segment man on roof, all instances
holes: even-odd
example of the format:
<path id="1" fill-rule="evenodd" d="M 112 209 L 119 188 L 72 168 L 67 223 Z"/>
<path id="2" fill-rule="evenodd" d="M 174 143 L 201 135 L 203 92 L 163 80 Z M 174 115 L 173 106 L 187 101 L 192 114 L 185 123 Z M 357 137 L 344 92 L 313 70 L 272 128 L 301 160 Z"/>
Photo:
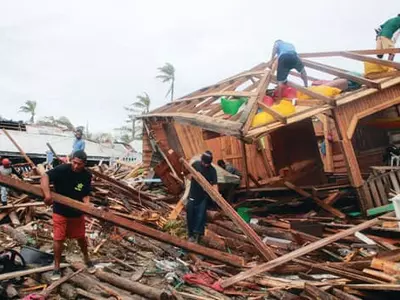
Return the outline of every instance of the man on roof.
<path id="1" fill-rule="evenodd" d="M 292 69 L 296 69 L 300 73 L 305 87 L 308 87 L 307 75 L 303 64 L 297 53 L 293 44 L 279 40 L 274 43 L 271 60 L 278 56 L 277 76 L 278 86 L 278 98 L 281 99 L 282 90 L 282 86 L 286 84 L 289 73 Z"/>
<path id="2" fill-rule="evenodd" d="M 397 16 L 388 20 L 380 26 L 380 28 L 376 30 L 377 34 L 376 43 L 376 49 L 378 50 L 395 48 L 395 45 L 400 32 L 400 13 Z M 394 60 L 394 54 L 389 54 L 389 60 L 392 61 Z M 376 56 L 379 58 L 383 58 L 383 54 Z"/>

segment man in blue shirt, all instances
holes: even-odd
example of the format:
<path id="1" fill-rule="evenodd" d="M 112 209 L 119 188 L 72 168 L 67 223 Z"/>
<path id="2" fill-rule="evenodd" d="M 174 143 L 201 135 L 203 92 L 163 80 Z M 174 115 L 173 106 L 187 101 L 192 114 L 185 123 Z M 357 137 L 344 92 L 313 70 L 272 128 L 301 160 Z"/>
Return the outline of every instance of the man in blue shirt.
<path id="1" fill-rule="evenodd" d="M 84 151 L 85 149 L 85 142 L 82 138 L 82 131 L 81 129 L 77 129 L 75 133 L 75 139 L 73 145 L 73 149 L 71 154 L 71 158 L 75 152 L 78 151 Z"/>
<path id="2" fill-rule="evenodd" d="M 278 98 L 281 99 L 282 85 L 287 84 L 287 78 L 289 73 L 292 69 L 296 69 L 301 75 L 305 87 L 308 87 L 308 83 L 307 76 L 304 66 L 295 49 L 294 45 L 288 43 L 281 40 L 277 40 L 274 44 L 271 60 L 277 55 L 278 57 L 277 77 L 278 85 Z"/>

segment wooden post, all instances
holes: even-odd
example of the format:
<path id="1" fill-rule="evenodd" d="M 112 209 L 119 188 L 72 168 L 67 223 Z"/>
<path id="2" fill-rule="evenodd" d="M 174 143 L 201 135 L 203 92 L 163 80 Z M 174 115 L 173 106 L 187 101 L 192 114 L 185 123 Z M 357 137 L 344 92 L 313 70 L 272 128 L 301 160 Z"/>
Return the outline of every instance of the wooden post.
<path id="1" fill-rule="evenodd" d="M 107 211 L 97 209 L 93 206 L 72 199 L 56 193 L 52 192 L 51 195 L 54 202 L 60 203 L 78 210 L 90 215 L 114 224 L 129 230 L 140 233 L 144 235 L 194 252 L 235 266 L 243 266 L 244 262 L 242 257 L 219 251 L 210 251 L 210 249 L 197 244 L 186 241 L 179 238 L 134 221 L 116 215 Z M 18 189 L 43 198 L 43 193 L 40 187 L 29 184 L 12 178 L 8 176 L 0 175 L 0 184 Z"/>
<path id="2" fill-rule="evenodd" d="M 326 151 L 325 156 L 325 172 L 330 172 L 330 173 L 334 172 L 333 157 L 332 149 L 332 145 L 329 139 L 329 119 L 326 115 L 322 114 L 322 119 L 324 138 Z"/>
<path id="3" fill-rule="evenodd" d="M 249 175 L 248 171 L 247 156 L 246 146 L 244 141 L 241 141 L 242 152 L 242 156 L 244 168 L 243 169 L 244 172 L 243 176 L 245 180 L 246 187 L 246 191 L 250 190 L 249 189 Z"/>
<path id="4" fill-rule="evenodd" d="M 332 114 L 340 141 L 340 145 L 346 162 L 346 165 L 350 179 L 351 185 L 356 188 L 359 192 L 359 201 L 361 210 L 364 212 L 369 208 L 371 204 L 366 201 L 361 189 L 364 183 L 361 173 L 360 169 L 354 149 L 352 143 L 351 139 L 348 138 L 347 133 L 347 128 L 346 124 L 344 120 L 344 116 L 336 109 L 332 110 Z"/>
<path id="5" fill-rule="evenodd" d="M 258 235 L 254 231 L 237 213 L 232 207 L 211 185 L 207 180 L 188 163 L 185 159 L 181 158 L 180 160 L 185 168 L 188 170 L 193 177 L 193 179 L 197 181 L 209 195 L 219 206 L 223 211 L 242 231 L 246 235 L 247 235 L 250 241 L 267 260 L 275 259 L 277 257 L 271 248 L 264 244 Z"/>

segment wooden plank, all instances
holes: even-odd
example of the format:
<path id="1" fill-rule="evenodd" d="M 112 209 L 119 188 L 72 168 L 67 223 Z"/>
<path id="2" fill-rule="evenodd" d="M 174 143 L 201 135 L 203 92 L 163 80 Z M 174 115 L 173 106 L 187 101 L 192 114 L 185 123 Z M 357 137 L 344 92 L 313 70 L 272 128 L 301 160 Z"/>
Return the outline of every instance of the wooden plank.
<path id="1" fill-rule="evenodd" d="M 315 92 L 304 87 L 298 84 L 288 81 L 286 85 L 287 85 L 294 88 L 299 91 L 309 96 L 313 99 L 316 99 L 324 101 L 325 103 L 330 105 L 335 106 L 336 104 L 334 99 Z M 277 84 L 277 80 L 276 76 L 272 76 L 272 81 Z"/>
<path id="2" fill-rule="evenodd" d="M 242 158 L 243 164 L 243 168 L 244 174 L 243 174 L 246 186 L 246 189 L 248 192 L 249 188 L 249 176 L 247 158 L 246 144 L 242 141 L 241 142 Z"/>
<path id="3" fill-rule="evenodd" d="M 372 197 L 374 201 L 375 206 L 378 207 L 383 205 L 378 191 L 374 180 L 370 182 L 366 185 L 369 186 L 370 192 L 371 190 Z"/>
<path id="4" fill-rule="evenodd" d="M 265 75 L 260 79 L 260 83 L 257 89 L 257 96 L 250 98 L 245 108 L 242 113 L 240 118 L 240 122 L 244 124 L 242 128 L 242 135 L 245 136 L 249 130 L 253 119 L 257 111 L 258 106 L 256 102 L 260 99 L 262 99 L 265 94 L 265 92 L 269 85 L 273 74 L 276 70 L 278 62 L 276 59 L 269 63 L 271 67 L 270 71 L 266 71 Z"/>
<path id="5" fill-rule="evenodd" d="M 313 99 L 310 100 L 296 99 L 296 105 L 299 106 L 320 106 L 325 104 L 325 101 L 321 100 Z"/>
<path id="6" fill-rule="evenodd" d="M 313 199 L 317 204 L 319 206 L 325 210 L 336 216 L 340 218 L 346 218 L 346 215 L 338 210 L 330 206 L 325 203 L 320 199 L 318 197 L 314 196 L 302 189 L 287 181 L 283 183 L 289 188 L 295 191 L 301 195 L 305 197 L 307 197 Z"/>
<path id="7" fill-rule="evenodd" d="M 361 298 L 351 295 L 337 288 L 333 288 L 332 290 L 332 294 L 339 298 L 339 299 L 344 300 L 362 300 Z"/>
<path id="8" fill-rule="evenodd" d="M 54 269 L 54 265 L 49 265 L 51 266 L 47 266 L 36 268 L 19 271 L 12 272 L 3 274 L 0 274 L 0 282 L 11 279 L 21 277 L 30 275 L 38 273 L 42 273 L 46 272 L 51 271 Z M 68 264 L 62 263 L 60 266 L 60 268 L 65 268 L 71 266 Z"/>
<path id="9" fill-rule="evenodd" d="M 364 290 L 383 291 L 400 291 L 400 284 L 346 284 L 346 287 L 353 289 L 359 290 Z"/>
<path id="10" fill-rule="evenodd" d="M 358 53 L 356 54 L 371 55 L 385 54 L 394 53 L 400 53 L 400 48 L 392 48 L 390 49 L 385 49 L 375 50 L 377 49 L 369 50 L 349 50 L 344 52 Z M 327 57 L 340 56 L 343 51 L 328 51 L 330 52 L 325 52 L 305 53 L 301 53 L 298 55 L 302 58 L 321 57 Z"/>
<path id="11" fill-rule="evenodd" d="M 246 279 L 250 278 L 267 271 L 282 265 L 292 260 L 316 250 L 317 250 L 330 244 L 353 234 L 358 231 L 361 231 L 376 225 L 381 222 L 378 217 L 373 219 L 369 220 L 345 230 L 339 232 L 302 247 L 291 252 L 283 255 L 273 260 L 254 267 L 251 269 L 240 273 L 225 280 L 221 282 L 221 287 L 226 288 Z M 389 213 L 384 216 L 393 216 L 393 213 Z"/>
<path id="12" fill-rule="evenodd" d="M 383 205 L 388 204 L 388 198 L 383 184 L 381 178 L 376 178 L 378 179 L 374 180 L 378 189 L 380 196 L 381 201 Z"/>
<path id="13" fill-rule="evenodd" d="M 3 128 L 2 130 L 4 133 L 18 150 L 20 153 L 29 164 L 32 168 L 36 169 L 36 165 L 33 162 L 27 155 L 24 151 L 19 145 L 8 132 L 7 130 Z"/>
<path id="14" fill-rule="evenodd" d="M 233 91 L 221 91 L 219 92 L 210 93 L 206 94 L 201 94 L 197 96 L 189 97 L 180 99 L 177 101 L 173 101 L 180 103 L 180 102 L 196 100 L 200 98 L 217 97 L 227 96 L 238 97 L 250 97 L 255 96 L 255 93 L 251 92 Z"/>
<path id="15" fill-rule="evenodd" d="M 329 118 L 325 115 L 321 115 L 323 116 L 321 121 L 322 121 L 323 126 L 324 138 L 326 151 L 325 158 L 326 165 L 325 166 L 325 172 L 334 172 L 333 157 L 333 153 L 332 146 L 331 142 L 329 138 Z"/>
<path id="16" fill-rule="evenodd" d="M 180 160 L 185 168 L 188 170 L 193 177 L 203 188 L 209 195 L 220 207 L 223 211 L 241 230 L 248 237 L 251 242 L 263 256 L 265 259 L 270 260 L 276 258 L 275 254 L 271 248 L 264 244 L 260 238 L 254 231 L 238 214 L 226 200 L 218 193 L 202 175 L 198 172 L 185 160 L 181 158 Z"/>
<path id="17" fill-rule="evenodd" d="M 394 172 L 391 171 L 390 170 L 389 175 L 393 188 L 396 192 L 400 193 L 400 187 L 399 182 Z"/>
<path id="18" fill-rule="evenodd" d="M 274 118 L 283 123 L 286 123 L 286 117 L 282 115 L 278 112 L 264 104 L 262 101 L 258 101 L 258 105 L 261 109 L 267 113 L 271 114 Z"/>
<path id="19" fill-rule="evenodd" d="M 51 194 L 53 201 L 70 207 L 100 219 L 114 224 L 123 228 L 137 232 L 146 236 L 193 252 L 202 255 L 236 266 L 243 266 L 244 261 L 242 257 L 215 250 L 212 251 L 208 248 L 179 238 L 134 221 L 116 215 L 108 211 L 100 210 L 95 207 L 52 192 Z M 0 175 L 0 184 L 14 188 L 43 198 L 43 193 L 40 187 L 23 182 L 12 178 L 8 176 L 4 176 Z"/>
<path id="20" fill-rule="evenodd" d="M 381 84 L 372 80 L 349 73 L 338 69 L 324 64 L 311 61 L 310 61 L 306 59 L 302 59 L 304 66 L 320 71 L 324 72 L 343 78 L 365 85 L 372 88 L 381 89 Z"/>
<path id="21" fill-rule="evenodd" d="M 340 299 L 334 296 L 315 286 L 305 283 L 305 292 L 311 296 L 312 296 L 313 299 L 328 300 L 338 300 Z"/>
<path id="22" fill-rule="evenodd" d="M 368 62 L 393 68 L 400 70 L 400 63 L 394 62 L 388 60 L 380 59 L 363 55 L 358 54 L 350 52 L 344 51 L 345 52 L 340 52 L 340 55 L 344 57 L 348 58 L 365 62 Z"/>

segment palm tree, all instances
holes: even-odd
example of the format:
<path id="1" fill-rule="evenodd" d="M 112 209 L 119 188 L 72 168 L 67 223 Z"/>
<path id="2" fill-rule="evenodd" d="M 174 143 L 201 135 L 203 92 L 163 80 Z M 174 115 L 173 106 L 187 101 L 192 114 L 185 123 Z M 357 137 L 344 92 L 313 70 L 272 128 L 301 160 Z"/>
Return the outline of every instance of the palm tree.
<path id="1" fill-rule="evenodd" d="M 24 105 L 20 107 L 19 112 L 28 113 L 31 115 L 30 120 L 31 123 L 34 123 L 35 119 L 36 112 L 37 102 L 32 100 L 27 100 Z"/>
<path id="2" fill-rule="evenodd" d="M 132 106 L 142 112 L 141 113 L 141 114 L 145 114 L 149 113 L 150 108 L 151 100 L 149 96 L 145 91 L 144 94 L 145 95 L 137 95 L 137 101 L 131 104 Z"/>
<path id="3" fill-rule="evenodd" d="M 165 63 L 164 67 L 159 67 L 158 69 L 160 73 L 160 74 L 156 76 L 156 78 L 161 79 L 163 83 L 170 83 L 170 86 L 166 96 L 171 95 L 171 102 L 173 101 L 174 97 L 175 74 L 175 69 L 173 65 L 169 63 Z"/>

